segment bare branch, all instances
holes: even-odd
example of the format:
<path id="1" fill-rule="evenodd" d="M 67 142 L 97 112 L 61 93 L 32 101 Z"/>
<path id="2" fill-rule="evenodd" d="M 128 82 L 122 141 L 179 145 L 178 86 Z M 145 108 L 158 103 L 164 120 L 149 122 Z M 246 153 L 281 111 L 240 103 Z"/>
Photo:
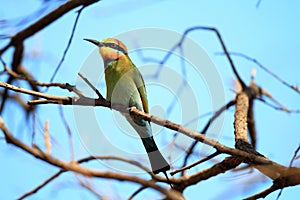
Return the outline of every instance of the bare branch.
<path id="1" fill-rule="evenodd" d="M 249 99 L 253 99 L 257 95 L 253 87 L 248 87 L 245 91 L 238 94 L 236 100 L 236 110 L 234 116 L 234 127 L 235 143 L 235 147 L 243 151 L 251 153 L 251 154 L 264 157 L 262 154 L 258 153 L 250 143 L 248 138 L 248 134 L 247 130 L 248 124 Z"/>
<path id="2" fill-rule="evenodd" d="M 78 180 L 80 185 L 85 188 L 89 191 L 97 198 L 100 200 L 104 199 L 103 198 L 95 189 L 88 180 L 82 180 L 80 177 L 76 176 L 77 180 Z"/>
<path id="3" fill-rule="evenodd" d="M 18 74 L 8 68 L 7 67 L 4 61 L 3 61 L 0 56 L 0 59 L 4 67 L 4 71 L 0 73 L 2 74 L 5 73 L 5 72 L 16 79 L 25 80 L 26 80 L 33 84 L 33 85 L 45 87 L 60 87 L 60 88 L 68 90 L 68 91 L 76 93 L 78 96 L 82 96 L 82 92 L 77 89 L 76 87 L 69 84 L 68 83 L 64 84 L 56 82 L 47 83 L 43 82 L 40 82 L 36 80 L 32 79 L 27 79 L 31 77 L 20 75 L 22 74 Z"/>
<path id="4" fill-rule="evenodd" d="M 20 200 L 21 200 L 35 193 L 39 190 L 45 186 L 60 175 L 61 174 L 66 171 L 62 170 L 60 170 L 60 171 L 44 181 L 44 182 L 40 184 L 34 189 L 28 192 L 27 192 L 17 199 Z"/>
<path id="5" fill-rule="evenodd" d="M 199 164 L 209 160 L 220 154 L 221 153 L 217 151 L 212 154 L 192 164 L 181 168 L 174 171 L 170 173 L 172 176 L 179 172 L 183 171 L 187 169 L 189 169 Z"/>
<path id="6" fill-rule="evenodd" d="M 23 88 L 18 87 L 2 82 L 0 82 L 0 87 L 3 87 L 13 91 L 18 92 L 35 96 L 47 99 L 48 100 L 54 100 L 63 102 L 66 101 L 70 101 L 70 97 L 66 97 L 56 96 L 46 94 Z"/>
<path id="7" fill-rule="evenodd" d="M 288 109 L 285 107 L 279 107 L 273 104 L 272 104 L 261 98 L 258 98 L 258 100 L 262 102 L 266 105 L 276 110 L 283 111 L 289 113 L 300 113 L 300 110 L 292 110 Z"/>
<path id="8" fill-rule="evenodd" d="M 163 126 L 172 130 L 177 131 L 185 135 L 198 141 L 213 147 L 218 151 L 235 156 L 242 157 L 248 160 L 248 159 L 252 161 L 250 162 L 257 163 L 255 162 L 262 164 L 271 164 L 271 161 L 265 158 L 258 156 L 253 155 L 243 151 L 225 146 L 215 140 L 204 135 L 191 130 L 185 127 L 167 120 L 143 112 L 133 107 L 129 109 L 130 114 L 136 117 L 149 121 L 158 125 Z M 113 106 L 112 108 L 117 110 L 121 112 L 125 112 L 126 111 L 118 107 L 117 109 Z"/>
<path id="9" fill-rule="evenodd" d="M 83 7 L 82 7 L 78 10 L 77 14 L 73 27 L 68 43 L 65 50 L 64 49 L 63 55 L 61 59 L 52 76 L 50 80 L 50 82 L 53 82 L 54 79 L 63 62 L 68 51 L 72 41 L 77 25 L 80 15 L 82 11 L 85 7 L 84 5 Z"/>
<path id="10" fill-rule="evenodd" d="M 284 85 L 290 88 L 299 94 L 300 94 L 300 92 L 299 88 L 286 82 L 286 81 L 281 78 L 276 74 L 269 69 L 263 65 L 258 61 L 256 59 L 249 56 L 245 54 L 237 52 L 230 52 L 230 55 L 237 56 L 244 58 L 254 63 L 259 67 L 272 76 L 277 80 L 283 84 Z"/>
<path id="11" fill-rule="evenodd" d="M 91 84 L 91 82 L 85 77 L 80 73 L 77 74 L 87 83 L 89 87 L 91 87 L 92 90 L 98 95 L 98 99 L 105 100 L 105 99 L 99 91 L 98 89 L 93 86 L 93 84 Z"/>
<path id="12" fill-rule="evenodd" d="M 300 143 L 297 149 L 296 149 L 292 158 L 290 162 L 289 168 L 290 167 L 292 167 L 293 163 L 297 158 L 297 154 L 299 153 L 300 149 Z"/>
<path id="13" fill-rule="evenodd" d="M 224 52 L 229 62 L 234 73 L 236 77 L 240 83 L 243 89 L 247 85 L 244 82 L 240 77 L 233 62 L 229 53 L 221 36 L 220 32 L 215 28 L 211 27 L 206 27 L 196 26 L 186 30 L 184 34 L 185 36 L 188 32 L 199 29 L 202 30 L 207 30 L 215 32 L 220 42 Z M 182 41 L 183 43 L 183 40 Z"/>
<path id="14" fill-rule="evenodd" d="M 51 153 L 51 144 L 49 130 L 49 122 L 47 119 L 45 122 L 44 134 L 44 138 L 46 149 L 46 153 L 49 154 Z"/>
<path id="15" fill-rule="evenodd" d="M 226 153 L 237 156 L 241 156 L 258 163 L 265 164 L 270 163 L 270 161 L 266 159 L 255 156 L 239 150 L 227 147 L 212 139 L 202 134 L 200 134 L 185 127 L 167 120 L 143 112 L 133 107 L 132 108 L 128 108 L 124 106 L 116 104 L 110 105 L 110 102 L 106 101 L 107 100 L 103 101 L 99 99 L 94 99 L 86 97 L 82 98 L 75 98 L 68 97 L 54 96 L 33 91 L 11 85 L 6 83 L 0 82 L 0 87 L 5 87 L 18 92 L 29 94 L 41 97 L 54 102 L 55 103 L 59 103 L 67 105 L 97 106 L 101 106 L 111 108 L 118 111 L 122 113 L 126 113 L 131 112 L 129 113 L 139 118 L 144 120 L 153 122 L 154 123 L 182 133 L 187 136 L 213 147 L 217 150 L 223 153 Z"/>
<path id="16" fill-rule="evenodd" d="M 183 43 L 186 37 L 189 33 L 194 31 L 197 30 L 201 30 L 210 31 L 214 32 L 217 36 L 224 52 L 236 77 L 240 83 L 243 89 L 244 87 L 245 89 L 246 85 L 242 79 L 240 77 L 233 62 L 232 58 L 231 58 L 229 53 L 222 38 L 220 33 L 217 29 L 213 27 L 199 26 L 195 26 L 185 30 L 181 38 L 178 43 L 175 44 L 166 55 L 160 63 L 161 65 L 167 61 L 171 55 L 176 49 L 177 47 L 181 48 L 181 46 Z"/>
<path id="17" fill-rule="evenodd" d="M 258 0 L 256 4 L 256 8 L 259 8 L 261 1 L 262 0 Z"/>
<path id="18" fill-rule="evenodd" d="M 135 196 L 145 189 L 147 188 L 143 186 L 144 187 L 141 187 L 132 194 L 128 199 L 128 200 L 132 200 Z"/>

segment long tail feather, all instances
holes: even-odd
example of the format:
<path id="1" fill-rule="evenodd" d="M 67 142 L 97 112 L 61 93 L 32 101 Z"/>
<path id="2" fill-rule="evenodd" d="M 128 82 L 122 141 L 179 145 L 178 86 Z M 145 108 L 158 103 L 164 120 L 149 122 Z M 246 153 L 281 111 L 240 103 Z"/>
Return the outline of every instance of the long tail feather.
<path id="1" fill-rule="evenodd" d="M 152 169 L 153 173 L 158 174 L 156 173 L 163 172 L 170 170 L 170 167 L 168 163 L 162 155 L 157 146 L 152 136 L 152 132 L 151 127 L 149 123 L 143 120 L 139 121 L 138 125 L 130 116 L 126 118 L 131 125 L 137 132 L 141 138 L 142 141 L 145 149 L 147 152 L 148 156 Z"/>

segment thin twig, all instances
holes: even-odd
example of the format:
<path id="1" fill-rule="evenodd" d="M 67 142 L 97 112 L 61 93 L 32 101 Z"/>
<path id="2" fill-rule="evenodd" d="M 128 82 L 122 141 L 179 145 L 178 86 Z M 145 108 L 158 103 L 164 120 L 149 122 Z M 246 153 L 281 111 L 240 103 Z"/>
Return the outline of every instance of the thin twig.
<path id="1" fill-rule="evenodd" d="M 254 195 L 247 198 L 244 199 L 246 200 L 255 200 L 260 198 L 264 198 L 269 194 L 279 189 L 277 185 L 273 184 L 272 186 L 265 190 L 259 193 Z M 278 199 L 278 196 L 277 197 Z"/>
<path id="2" fill-rule="evenodd" d="M 135 196 L 148 187 L 143 186 L 141 187 L 132 194 L 128 199 L 128 200 L 132 200 Z"/>
<path id="3" fill-rule="evenodd" d="M 45 186 L 60 175 L 64 172 L 65 172 L 65 170 L 61 170 L 55 174 L 47 179 L 42 183 L 40 184 L 35 188 L 34 189 L 27 192 L 20 197 L 19 196 L 18 200 L 21 200 L 35 193 Z"/>
<path id="4" fill-rule="evenodd" d="M 290 162 L 289 167 L 292 167 L 293 162 L 296 160 L 298 152 L 300 151 L 300 143 L 297 149 L 296 149 L 292 158 Z"/>
<path id="5" fill-rule="evenodd" d="M 46 94 L 23 88 L 22 88 L 15 86 L 2 82 L 0 82 L 0 87 L 6 88 L 13 91 L 18 92 L 35 96 L 47 99 L 48 100 L 65 101 L 69 101 L 70 99 L 70 97 L 65 97 L 57 96 Z"/>
<path id="6" fill-rule="evenodd" d="M 75 174 L 75 176 L 77 179 L 80 185 L 85 188 L 93 194 L 97 199 L 102 200 L 103 198 L 95 189 L 90 183 L 90 182 L 87 181 L 89 180 L 85 180 L 85 181 L 81 179 L 78 175 Z"/>
<path id="7" fill-rule="evenodd" d="M 256 8 L 259 8 L 261 1 L 262 0 L 258 0 L 256 4 Z"/>
<path id="8" fill-rule="evenodd" d="M 280 200 L 279 199 L 282 194 L 283 190 L 283 187 L 278 194 L 276 198 L 276 200 Z"/>
<path id="9" fill-rule="evenodd" d="M 28 80 L 28 77 L 26 77 L 20 74 L 18 74 L 12 70 L 9 69 L 1 58 L 0 56 L 0 59 L 4 67 L 4 71 L 1 72 L 1 74 L 4 73 L 10 74 L 9 75 L 14 77 L 14 78 L 22 80 L 26 80 L 37 86 L 46 87 L 59 87 L 63 89 L 65 89 L 71 92 L 73 92 L 79 96 L 83 96 L 82 92 L 76 88 L 76 87 L 69 84 L 68 83 L 64 84 L 56 82 L 52 82 L 48 83 L 44 82 L 40 82 L 36 80 L 32 79 Z"/>
<path id="10" fill-rule="evenodd" d="M 179 46 L 180 49 L 185 39 L 189 33 L 194 31 L 197 30 L 203 30 L 210 31 L 214 32 L 217 36 L 224 52 L 236 77 L 240 83 L 243 89 L 244 87 L 245 89 L 246 85 L 239 75 L 238 73 L 231 57 L 224 42 L 220 33 L 216 28 L 212 27 L 199 26 L 195 26 L 185 30 L 181 38 L 168 52 L 165 56 L 160 63 L 160 65 L 162 65 L 169 59 L 171 55 Z M 157 73 L 159 73 L 158 71 Z"/>
<path id="11" fill-rule="evenodd" d="M 185 35 L 186 35 L 190 32 L 196 30 L 206 30 L 215 32 L 221 44 L 223 50 L 228 60 L 233 71 L 235 75 L 242 87 L 243 88 L 247 87 L 246 86 L 246 85 L 239 75 L 234 64 L 232 59 L 227 49 L 220 33 L 216 28 L 212 27 L 195 26 L 195 27 L 190 28 L 185 31 L 184 34 Z M 185 38 L 183 38 L 180 43 L 182 43 L 184 39 Z"/>
<path id="12" fill-rule="evenodd" d="M 105 100 L 105 99 L 102 95 L 97 88 L 95 88 L 91 82 L 79 72 L 78 74 L 80 78 L 82 78 L 94 92 L 97 94 L 98 98 L 98 99 Z"/>
<path id="13" fill-rule="evenodd" d="M 250 61 L 254 63 L 259 67 L 272 76 L 277 80 L 283 84 L 284 85 L 290 88 L 299 94 L 300 94 L 300 92 L 299 88 L 295 86 L 288 83 L 277 75 L 277 74 L 273 72 L 269 69 L 263 65 L 257 60 L 256 59 L 249 56 L 245 54 L 237 52 L 230 52 L 229 54 L 233 56 L 238 56 Z M 219 53 L 222 54 L 224 53 Z"/>
<path id="14" fill-rule="evenodd" d="M 50 139 L 49 126 L 49 122 L 47 119 L 45 122 L 44 135 L 44 139 L 45 143 L 46 151 L 47 154 L 51 154 L 51 145 L 52 147 Z"/>
<path id="15" fill-rule="evenodd" d="M 77 15 L 73 26 L 69 40 L 65 49 L 63 53 L 63 55 L 51 78 L 50 81 L 51 82 L 53 82 L 54 79 L 64 60 L 71 44 L 73 39 L 74 34 L 76 29 L 79 18 L 82 11 L 85 7 L 84 5 L 83 7 L 82 7 L 77 11 Z"/>
<path id="16" fill-rule="evenodd" d="M 83 93 L 74 86 L 69 84 L 70 83 L 61 84 L 63 83 L 53 82 L 49 83 L 39 82 L 36 81 L 35 83 L 37 86 L 50 87 L 57 87 L 68 90 L 69 92 L 73 92 L 79 96 L 83 96 Z"/>
<path id="17" fill-rule="evenodd" d="M 172 176 L 180 172 L 191 168 L 206 161 L 211 159 L 220 154 L 221 153 L 217 151 L 212 154 L 200 160 L 196 161 L 196 162 L 191 164 L 191 165 L 186 166 L 176 170 L 170 173 Z"/>
<path id="18" fill-rule="evenodd" d="M 290 110 L 285 107 L 279 107 L 272 104 L 261 98 L 258 98 L 258 100 L 262 102 L 268 106 L 276 110 L 288 112 L 286 113 L 300 113 L 300 110 Z"/>

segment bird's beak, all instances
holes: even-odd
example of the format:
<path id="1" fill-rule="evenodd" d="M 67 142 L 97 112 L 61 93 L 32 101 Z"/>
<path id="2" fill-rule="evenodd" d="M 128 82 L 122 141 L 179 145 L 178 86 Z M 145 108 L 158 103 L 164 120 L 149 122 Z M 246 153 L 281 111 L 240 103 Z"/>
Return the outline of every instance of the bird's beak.
<path id="1" fill-rule="evenodd" d="M 104 45 L 102 43 L 96 40 L 92 39 L 83 39 L 94 44 L 99 47 L 102 47 Z"/>

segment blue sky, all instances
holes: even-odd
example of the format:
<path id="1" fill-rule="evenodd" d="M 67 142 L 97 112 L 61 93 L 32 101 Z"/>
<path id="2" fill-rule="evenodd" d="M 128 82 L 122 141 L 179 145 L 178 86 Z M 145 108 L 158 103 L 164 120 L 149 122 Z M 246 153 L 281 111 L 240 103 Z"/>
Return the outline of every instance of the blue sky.
<path id="1" fill-rule="evenodd" d="M 81 14 L 73 40 L 64 62 L 55 79 L 58 82 L 77 84 L 86 92 L 92 95 L 78 79 L 77 74 L 80 70 L 96 84 L 100 91 L 105 94 L 100 56 L 95 67 L 88 63 L 90 54 L 93 59 L 96 55 L 95 47 L 83 40 L 83 38 L 102 39 L 108 37 L 127 37 L 130 31 L 154 28 L 167 32 L 172 31 L 180 33 L 192 26 L 205 26 L 216 27 L 220 32 L 229 51 L 240 52 L 256 59 L 286 81 L 295 85 L 299 84 L 300 29 L 298 25 L 300 1 L 272 1 L 262 0 L 258 9 L 255 1 L 150 1 L 127 0 L 125 1 L 102 1 L 86 8 Z M 184 121 L 182 115 L 188 100 L 183 98 L 186 94 L 179 94 L 174 85 L 167 87 L 163 84 L 168 84 L 176 74 L 184 77 L 195 96 L 200 115 L 212 110 L 214 95 L 207 83 L 208 77 L 203 76 L 201 69 L 198 77 L 195 69 L 200 69 L 186 59 L 186 76 L 183 76 L 182 65 L 175 54 L 166 64 L 169 70 L 174 70 L 174 76 L 168 76 L 169 71 L 162 77 L 145 79 L 151 112 L 179 123 Z M 275 110 L 260 102 L 255 102 L 255 116 L 258 135 L 258 151 L 274 161 L 287 166 L 300 141 L 298 125 L 299 121 L 299 114 L 289 114 Z M 41 81 L 49 81 L 66 47 L 76 15 L 75 9 L 26 41 L 24 66 L 35 72 L 35 77 Z M 12 147 L 1 140 L 0 144 L 1 184 L 3 199 L 14 199 L 35 187 L 58 170 Z M 83 113 L 87 116 L 78 116 L 77 108 L 63 107 L 64 112 L 72 131 L 75 147 L 75 157 L 80 158 L 90 154 L 94 146 L 98 152 L 100 145 L 91 135 L 94 125 L 101 129 L 103 133 L 118 133 L 123 126 L 121 118 L 115 113 L 112 115 L 110 110 L 103 108 L 86 108 L 79 111 L 79 115 Z M 272 184 L 270 180 L 262 178 L 258 172 L 246 175 L 228 173 L 209 179 L 187 189 L 185 194 L 188 199 L 198 199 L 200 194 L 204 199 L 219 199 L 225 197 L 232 199 L 240 199 L 265 189 Z M 222 49 L 215 35 L 211 32 L 195 31 L 187 36 L 195 42 L 207 53 L 219 76 L 212 76 L 222 84 L 225 101 L 231 100 L 234 96 L 233 74 L 225 57 L 216 55 Z M 43 147 L 43 128 L 45 120 L 49 120 L 52 143 L 52 155 L 62 159 L 70 160 L 70 153 L 67 132 L 59 117 L 59 109 L 56 105 L 40 106 L 37 112 L 37 143 Z M 97 199 L 78 184 L 78 179 L 87 180 L 70 173 L 66 173 L 27 199 L 63 199 L 67 198 L 78 199 Z M 287 108 L 299 110 L 299 95 L 277 81 L 258 67 L 255 79 L 256 83 L 268 91 Z M 31 132 L 31 125 L 23 126 L 25 117 L 14 104 L 9 103 L 4 111 L 3 117 L 11 131 L 29 144 Z M 137 185 L 93 179 L 89 181 L 101 195 L 111 195 L 115 198 L 127 197 L 137 189 Z M 39 1 L 31 1 L 21 6 L 16 0 L 8 1 L 5 9 L 0 7 L 0 19 L 16 19 L 12 22 L 17 22 L 23 17 L 42 7 Z M 142 155 L 143 151 L 142 146 L 138 143 L 131 144 L 136 139 L 120 133 L 116 142 L 115 135 L 105 135 L 111 145 L 130 153 L 138 152 L 132 157 L 147 162 Z M 233 108 L 224 117 L 224 123 L 217 136 L 222 143 L 233 147 Z M 238 57 L 233 57 L 238 71 L 245 82 L 249 84 L 251 71 L 255 64 Z M 153 125 L 156 135 L 157 143 L 165 149 L 164 156 L 169 155 L 166 146 L 172 138 L 169 130 L 161 129 Z M 153 63 L 149 66 L 142 60 L 138 51 L 132 51 L 130 55 L 142 72 L 151 74 L 151 69 L 158 67 Z M 145 56 L 161 60 L 167 51 L 148 48 L 142 50 Z M 291 188 L 286 188 L 280 199 L 295 199 L 299 191 L 299 186 Z M 3 21 L 0 34 L 8 33 L 13 34 L 27 25 L 4 27 Z M 151 192 L 143 192 L 135 199 L 153 199 L 158 194 Z M 203 117 L 195 124 L 191 124 L 190 128 L 201 129 L 208 118 Z M 154 43 L 163 38 L 149 34 L 146 39 Z M 107 169 L 104 164 L 95 162 L 86 165 L 103 169 Z M 71 95 L 65 91 L 50 89 L 50 94 Z M 170 34 L 170 39 L 164 42 L 171 47 L 177 41 Z M 10 64 L 11 49 L 2 58 Z M 128 38 L 127 45 L 135 48 L 132 38 Z M 270 199 L 276 198 L 278 191 L 265 198 Z M 113 127 L 104 125 L 116 121 L 118 126 Z M 213 165 L 211 162 L 201 166 L 198 170 Z M 198 160 L 200 155 L 194 155 L 190 162 Z M 174 166 L 180 166 L 180 158 L 174 161 Z M 119 163 L 108 163 L 111 165 L 123 168 Z M 61 2 L 52 3 L 49 11 Z M 191 142 L 183 136 L 182 143 Z M 187 45 L 185 52 L 193 53 Z M 208 149 L 198 148 L 206 154 Z M 171 104 L 175 106 L 170 110 L 166 110 Z M 172 104 L 173 96 L 177 96 L 176 101 Z M 162 133 L 167 133 L 171 136 L 163 137 Z M 7 40 L 2 40 L 0 44 L 4 45 Z M 188 92 L 188 88 L 184 87 L 183 91 Z M 259 179 L 255 184 L 250 181 Z M 2 76 L 1 81 L 7 79 Z M 113 196 L 115 192 L 120 196 Z M 139 44 L 144 44 L 140 39 Z M 14 108 L 14 113 L 9 112 Z M 213 129 L 208 132 L 214 133 Z"/>

